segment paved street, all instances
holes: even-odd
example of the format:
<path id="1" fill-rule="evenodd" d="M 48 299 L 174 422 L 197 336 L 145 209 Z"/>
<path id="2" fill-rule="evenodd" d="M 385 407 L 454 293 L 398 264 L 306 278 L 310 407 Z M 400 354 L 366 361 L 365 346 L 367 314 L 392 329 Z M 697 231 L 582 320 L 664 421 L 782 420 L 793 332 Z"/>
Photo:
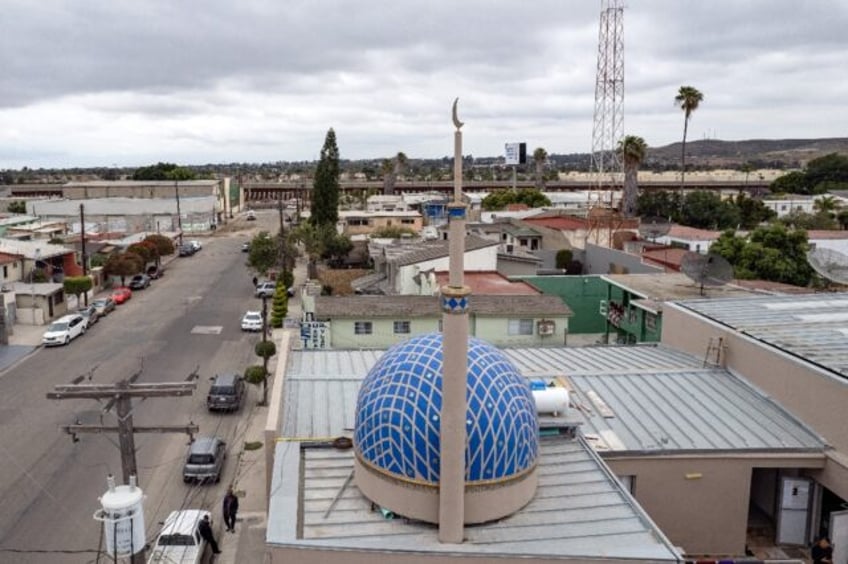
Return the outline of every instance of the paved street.
<path id="1" fill-rule="evenodd" d="M 139 382 L 183 381 L 197 367 L 200 375 L 197 392 L 191 398 L 156 398 L 137 403 L 133 415 L 135 425 L 180 425 L 192 421 L 200 425 L 201 434 L 216 434 L 227 440 L 232 455 L 225 466 L 225 476 L 218 485 L 189 486 L 182 483 L 181 470 L 188 439 L 186 435 L 135 434 L 141 486 L 146 493 L 145 510 L 147 538 L 153 538 L 169 512 L 180 507 L 209 508 L 220 526 L 220 503 L 227 484 L 238 479 L 235 473 L 248 422 L 262 393 L 252 385 L 241 414 L 208 414 L 204 403 L 212 375 L 228 371 L 242 372 L 246 365 L 261 361 L 252 352 L 259 335 L 241 333 L 238 322 L 245 309 L 260 309 L 260 302 L 252 297 L 251 276 L 244 265 L 247 256 L 239 248 L 249 238 L 246 230 L 203 239 L 204 249 L 194 256 L 170 261 L 165 277 L 131 299 L 68 346 L 36 351 L 0 376 L 0 511 L 0 562 L 40 563 L 45 562 L 70 563 L 95 562 L 101 538 L 100 526 L 92 517 L 106 488 L 106 475 L 112 473 L 121 482 L 120 458 L 116 435 L 81 435 L 76 443 L 58 428 L 61 424 L 101 422 L 101 406 L 94 400 L 47 400 L 44 395 L 55 386 L 84 374 L 96 383 L 113 383 L 142 369 Z M 260 225 L 272 230 L 272 214 L 262 214 Z M 103 416 L 103 424 L 116 425 L 114 412 Z"/>

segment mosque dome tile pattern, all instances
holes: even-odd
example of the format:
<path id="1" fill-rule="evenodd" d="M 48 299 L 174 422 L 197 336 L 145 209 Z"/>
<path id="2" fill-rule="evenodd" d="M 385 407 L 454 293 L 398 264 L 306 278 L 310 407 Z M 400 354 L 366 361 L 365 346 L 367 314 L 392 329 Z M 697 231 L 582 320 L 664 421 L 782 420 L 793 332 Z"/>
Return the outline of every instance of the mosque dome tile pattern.
<path id="1" fill-rule="evenodd" d="M 388 350 L 375 365 L 364 380 L 358 396 L 354 440 L 357 456 L 372 467 L 402 479 L 419 483 L 439 484 L 440 423 L 442 366 L 442 333 L 430 333 L 415 337 Z M 469 338 L 468 351 L 466 483 L 503 482 L 534 467 L 538 452 L 538 423 L 534 400 L 528 384 L 504 354 L 492 345 L 478 339 Z"/>

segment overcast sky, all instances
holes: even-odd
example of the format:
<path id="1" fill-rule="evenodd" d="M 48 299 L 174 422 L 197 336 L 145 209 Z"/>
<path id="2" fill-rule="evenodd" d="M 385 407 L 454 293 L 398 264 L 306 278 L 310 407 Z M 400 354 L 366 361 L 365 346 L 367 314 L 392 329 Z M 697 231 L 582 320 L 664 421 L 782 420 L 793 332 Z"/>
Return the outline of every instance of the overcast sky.
<path id="1" fill-rule="evenodd" d="M 165 161 L 189 164 L 316 160 L 328 128 L 335 128 L 342 158 L 382 158 L 404 151 L 411 159 L 452 155 L 451 103 L 458 96 L 467 156 L 502 156 L 504 142 L 523 141 L 552 153 L 590 152 L 601 0 L 429 0 L 425 2 L 369 0 L 1 0 L 4 27 L 0 37 L 0 167 L 135 166 Z M 694 85 L 705 97 L 690 121 L 689 139 L 815 138 L 848 136 L 848 0 L 627 0 L 624 12 L 625 76 L 624 133 L 643 136 L 650 147 L 681 140 L 684 114 L 673 103 L 680 85 Z"/>

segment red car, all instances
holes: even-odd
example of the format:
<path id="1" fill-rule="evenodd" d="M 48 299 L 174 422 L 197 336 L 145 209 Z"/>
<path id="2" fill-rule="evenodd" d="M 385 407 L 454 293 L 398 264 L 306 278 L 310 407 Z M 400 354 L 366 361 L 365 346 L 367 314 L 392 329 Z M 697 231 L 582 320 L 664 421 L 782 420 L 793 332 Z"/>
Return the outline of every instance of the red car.
<path id="1" fill-rule="evenodd" d="M 132 292 L 129 288 L 125 287 L 118 287 L 113 290 L 111 297 L 115 302 L 117 304 L 123 304 L 132 297 Z"/>

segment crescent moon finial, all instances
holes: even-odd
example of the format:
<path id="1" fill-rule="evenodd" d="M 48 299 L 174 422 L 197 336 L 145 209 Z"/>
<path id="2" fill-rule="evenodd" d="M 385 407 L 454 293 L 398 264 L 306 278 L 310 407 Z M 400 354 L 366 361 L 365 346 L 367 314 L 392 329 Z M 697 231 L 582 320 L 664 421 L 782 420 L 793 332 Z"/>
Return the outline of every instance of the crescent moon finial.
<path id="1" fill-rule="evenodd" d="M 457 129 L 459 129 L 465 124 L 459 120 L 457 112 L 458 97 L 453 101 L 452 112 L 452 119 L 454 124 Z"/>

